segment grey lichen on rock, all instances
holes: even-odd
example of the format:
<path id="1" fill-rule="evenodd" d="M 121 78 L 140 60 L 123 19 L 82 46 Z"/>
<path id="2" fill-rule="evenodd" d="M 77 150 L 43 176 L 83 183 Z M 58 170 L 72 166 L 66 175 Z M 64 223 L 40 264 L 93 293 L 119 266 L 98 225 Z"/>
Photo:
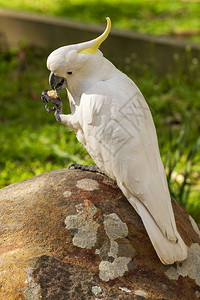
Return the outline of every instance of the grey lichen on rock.
<path id="1" fill-rule="evenodd" d="M 110 247 L 109 252 L 107 252 L 108 257 L 113 258 L 113 261 L 111 262 L 107 260 L 102 260 L 100 264 L 99 265 L 99 277 L 104 281 L 108 281 L 123 276 L 126 271 L 128 271 L 128 265 L 131 260 L 132 260 L 132 256 L 128 257 L 118 256 L 119 245 L 118 244 L 115 240 L 121 238 L 125 238 L 128 234 L 128 228 L 126 224 L 127 223 L 122 222 L 120 218 L 114 213 L 107 215 L 104 214 L 104 223 L 103 221 L 105 231 L 107 235 L 110 240 Z M 134 249 L 133 252 L 134 254 Z"/>
<path id="2" fill-rule="evenodd" d="M 127 236 L 128 234 L 128 228 L 126 224 L 127 223 L 122 222 L 118 216 L 114 213 L 108 215 L 104 215 L 104 225 L 105 231 L 108 237 L 112 240 L 114 240 L 119 238 L 123 238 Z"/>
<path id="3" fill-rule="evenodd" d="M 72 191 L 64 191 L 63 196 L 67 198 L 68 197 L 70 197 L 72 193 L 70 192 Z"/>
<path id="4" fill-rule="evenodd" d="M 119 287 L 119 289 L 127 293 L 130 293 L 132 291 L 126 287 Z"/>
<path id="5" fill-rule="evenodd" d="M 101 294 L 102 290 L 101 287 L 97 286 L 93 286 L 92 289 L 92 293 L 96 295 L 97 295 Z"/>
<path id="6" fill-rule="evenodd" d="M 117 258 L 118 251 L 119 247 L 117 242 L 113 240 L 110 240 L 110 249 L 108 253 L 107 253 L 109 257 Z"/>
<path id="7" fill-rule="evenodd" d="M 170 267 L 165 273 L 168 277 L 170 279 L 174 280 L 178 280 L 179 276 L 185 277 L 187 276 L 195 280 L 196 283 L 199 287 L 200 285 L 200 245 L 196 243 L 194 243 L 189 247 L 188 248 L 188 259 L 180 263 L 176 263 L 176 268 L 174 267 Z"/>
<path id="8" fill-rule="evenodd" d="M 138 290 L 134 291 L 134 293 L 135 295 L 143 297 L 145 299 L 149 298 L 148 297 L 148 293 L 142 290 Z"/>
<path id="9" fill-rule="evenodd" d="M 75 231 L 73 239 L 73 244 L 78 247 L 83 248 L 90 249 L 95 245 L 97 237 L 97 232 L 99 225 L 94 219 L 94 215 L 96 214 L 97 210 L 95 206 L 88 200 L 84 200 L 84 202 L 78 205 L 76 205 L 76 209 L 78 213 L 79 214 L 67 216 L 65 220 L 65 224 L 67 229 Z"/>
<path id="10" fill-rule="evenodd" d="M 119 277 L 123 276 L 126 271 L 128 271 L 128 266 L 129 262 L 133 259 L 130 257 L 131 258 L 123 257 L 116 257 L 113 262 L 105 261 L 101 261 L 101 263 L 99 265 L 99 276 L 103 281 L 107 281 L 112 280 Z"/>
<path id="11" fill-rule="evenodd" d="M 81 189 L 86 191 L 90 191 L 97 190 L 99 189 L 99 185 L 97 181 L 92 179 L 84 178 L 85 179 L 78 180 L 76 186 Z"/>
<path id="12" fill-rule="evenodd" d="M 107 215 L 104 214 L 104 229 L 106 234 L 110 240 L 110 248 L 107 253 L 108 259 L 109 257 L 113 259 L 112 263 L 108 260 L 102 260 L 99 265 L 99 275 L 100 279 L 104 281 L 108 281 L 115 278 L 123 276 L 126 271 L 128 271 L 128 265 L 132 258 L 133 257 L 123 257 L 118 256 L 118 252 L 119 246 L 115 240 L 119 238 L 125 238 L 128 234 L 128 228 L 126 223 L 122 222 L 118 216 L 114 213 Z M 81 248 L 92 249 L 97 241 L 97 232 L 99 225 L 94 219 L 97 209 L 89 200 L 85 200 L 82 204 L 76 205 L 76 209 L 78 214 L 74 215 L 70 215 L 66 217 L 65 222 L 66 228 L 72 231 L 73 238 L 72 240 L 74 245 Z M 100 250 L 95 248 L 95 254 L 100 254 Z"/>

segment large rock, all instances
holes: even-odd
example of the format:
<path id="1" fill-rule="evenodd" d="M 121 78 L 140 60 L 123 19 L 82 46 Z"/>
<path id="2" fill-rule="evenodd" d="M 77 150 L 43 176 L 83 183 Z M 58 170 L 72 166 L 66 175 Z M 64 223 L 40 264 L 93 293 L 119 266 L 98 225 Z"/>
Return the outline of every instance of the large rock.
<path id="1" fill-rule="evenodd" d="M 0 247 L 0 299 L 50 299 L 54 300 L 69 299 L 174 299 L 200 299 L 200 238 L 198 229 L 194 221 L 176 201 L 172 200 L 178 229 L 188 247 L 189 256 L 186 261 L 169 266 L 163 265 L 159 260 L 151 244 L 140 218 L 122 194 L 113 181 L 102 175 L 86 172 L 65 169 L 48 172 L 39 176 L 8 186 L 0 191 L 1 228 Z"/>

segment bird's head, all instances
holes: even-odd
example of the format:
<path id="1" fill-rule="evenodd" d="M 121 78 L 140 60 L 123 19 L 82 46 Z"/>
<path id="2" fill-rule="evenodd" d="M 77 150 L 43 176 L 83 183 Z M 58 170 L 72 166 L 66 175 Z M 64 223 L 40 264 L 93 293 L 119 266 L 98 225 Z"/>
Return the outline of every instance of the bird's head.
<path id="1" fill-rule="evenodd" d="M 107 37 L 110 31 L 111 25 L 110 18 L 107 17 L 107 26 L 104 32 L 97 38 L 87 42 L 72 45 L 61 47 L 52 52 L 49 56 L 47 60 L 47 68 L 51 71 L 49 79 L 49 84 L 53 89 L 58 90 L 68 87 L 71 83 L 75 82 L 78 78 L 89 77 L 93 68 L 94 71 L 98 69 L 98 64 L 100 64 L 103 57 L 102 53 L 98 49 L 101 44 Z"/>

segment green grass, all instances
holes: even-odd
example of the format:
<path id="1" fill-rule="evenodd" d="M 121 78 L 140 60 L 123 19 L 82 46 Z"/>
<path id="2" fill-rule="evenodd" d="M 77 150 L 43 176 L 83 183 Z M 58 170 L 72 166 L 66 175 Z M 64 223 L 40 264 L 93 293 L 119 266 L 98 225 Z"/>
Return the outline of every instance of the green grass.
<path id="1" fill-rule="evenodd" d="M 105 17 L 108 16 L 111 18 L 114 27 L 127 29 L 150 34 L 176 36 L 200 42 L 199 32 L 200 34 L 200 3 L 196 1 L 176 1 L 156 0 L 152 1 L 146 0 L 126 0 L 122 1 L 118 0 L 103 0 L 99 1 L 95 0 L 57 0 L 53 1 L 45 0 L 14 0 L 10 1 L 4 0 L 0 0 L 0 7 L 19 10 L 29 11 L 54 16 L 60 16 L 88 22 L 99 23 L 105 22 Z"/>
<path id="2" fill-rule="evenodd" d="M 63 125 L 56 122 L 53 115 L 46 112 L 40 98 L 42 90 L 48 88 L 48 79 L 49 73 L 46 67 L 46 58 L 48 54 L 39 49 L 16 49 L 0 52 L 1 95 L 0 100 L 1 109 L 0 114 L 0 187 L 34 176 L 53 169 L 64 168 L 73 163 L 92 163 L 91 159 L 81 144 L 77 142 L 75 135 Z M 199 78 L 196 73 L 199 69 L 199 64 L 197 60 L 192 61 L 188 73 L 169 74 L 162 78 L 157 77 L 150 67 L 137 64 L 135 59 L 128 64 L 133 64 L 134 75 L 129 74 L 140 88 L 151 108 L 157 130 L 162 158 L 165 165 L 171 192 L 200 224 L 200 164 L 199 135 L 200 125 Z M 64 112 L 70 111 L 66 100 L 64 108 Z M 62 100 L 66 98 L 65 91 L 61 91 Z"/>

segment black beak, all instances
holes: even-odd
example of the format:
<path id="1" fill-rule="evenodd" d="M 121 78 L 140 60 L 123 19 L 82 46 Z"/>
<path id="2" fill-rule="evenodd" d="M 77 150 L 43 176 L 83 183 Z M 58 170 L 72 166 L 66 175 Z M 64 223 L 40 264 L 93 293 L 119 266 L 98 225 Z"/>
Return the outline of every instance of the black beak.
<path id="1" fill-rule="evenodd" d="M 53 72 L 51 72 L 49 78 L 49 85 L 50 85 L 52 89 L 56 90 L 60 90 L 66 88 L 67 86 L 67 82 L 65 78 L 56 76 Z"/>

